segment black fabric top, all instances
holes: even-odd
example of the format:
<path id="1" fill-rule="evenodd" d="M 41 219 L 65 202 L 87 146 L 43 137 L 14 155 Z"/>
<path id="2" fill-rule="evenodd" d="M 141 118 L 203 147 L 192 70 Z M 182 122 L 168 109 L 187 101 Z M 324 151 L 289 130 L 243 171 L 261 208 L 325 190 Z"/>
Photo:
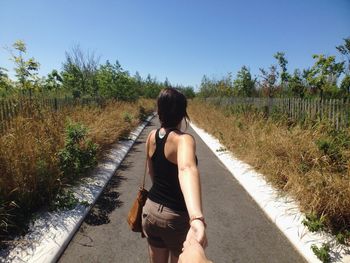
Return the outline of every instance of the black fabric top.
<path id="1" fill-rule="evenodd" d="M 164 152 L 165 143 L 170 132 L 177 129 L 169 129 L 163 138 L 159 138 L 159 133 L 160 129 L 158 129 L 155 134 L 156 140 L 156 149 L 151 159 L 153 166 L 154 173 L 153 184 L 149 192 L 148 197 L 151 200 L 157 203 L 161 204 L 174 210 L 181 211 L 187 211 L 185 201 L 180 187 L 178 175 L 178 166 L 166 159 Z"/>

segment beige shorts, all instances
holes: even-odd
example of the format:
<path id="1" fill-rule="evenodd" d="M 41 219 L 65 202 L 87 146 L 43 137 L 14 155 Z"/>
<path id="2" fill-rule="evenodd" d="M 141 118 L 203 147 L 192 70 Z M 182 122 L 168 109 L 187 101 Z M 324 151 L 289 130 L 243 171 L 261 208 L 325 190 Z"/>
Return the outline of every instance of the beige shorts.
<path id="1" fill-rule="evenodd" d="M 189 217 L 187 211 L 176 211 L 152 201 L 148 199 L 147 200 L 144 207 L 143 206 L 142 221 L 143 231 L 150 245 L 155 247 L 162 248 L 167 248 L 171 251 L 174 256 L 178 257 L 181 252 L 183 244 L 186 238 L 187 233 L 189 229 Z"/>

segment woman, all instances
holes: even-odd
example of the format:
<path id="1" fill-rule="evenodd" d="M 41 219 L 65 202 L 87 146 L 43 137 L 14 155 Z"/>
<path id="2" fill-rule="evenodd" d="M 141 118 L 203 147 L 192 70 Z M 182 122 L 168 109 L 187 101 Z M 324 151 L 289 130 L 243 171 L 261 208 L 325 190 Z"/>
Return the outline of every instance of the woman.
<path id="1" fill-rule="evenodd" d="M 201 189 L 199 173 L 197 167 L 197 159 L 195 153 L 195 141 L 192 136 L 181 131 L 181 123 L 184 119 L 187 127 L 188 116 L 186 111 L 187 105 L 187 101 L 184 95 L 175 89 L 171 88 L 165 88 L 159 95 L 157 102 L 159 119 L 161 124 L 161 128 L 156 130 L 151 131 L 147 139 L 147 154 L 149 173 L 153 184 L 149 192 L 147 201 L 143 209 L 142 221 L 143 231 L 148 241 L 150 258 L 153 263 L 167 263 L 170 255 L 172 263 L 178 262 L 178 258 L 185 240 L 195 238 L 204 248 L 207 244 L 205 229 L 206 225 L 203 217 L 201 197 Z"/>

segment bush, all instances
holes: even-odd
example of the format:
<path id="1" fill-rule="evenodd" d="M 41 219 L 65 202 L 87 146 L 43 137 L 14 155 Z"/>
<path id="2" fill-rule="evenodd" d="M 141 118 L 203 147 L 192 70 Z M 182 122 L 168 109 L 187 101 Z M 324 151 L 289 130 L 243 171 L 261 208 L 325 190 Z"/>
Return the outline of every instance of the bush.
<path id="1" fill-rule="evenodd" d="M 130 123 L 132 123 L 133 117 L 129 112 L 124 112 L 123 114 L 123 118 L 125 122 Z"/>
<path id="2" fill-rule="evenodd" d="M 316 141 L 316 144 L 321 152 L 328 157 L 334 168 L 334 170 L 341 172 L 347 169 L 347 165 L 348 159 L 346 154 L 350 149 L 350 136 L 346 131 L 330 129 L 323 137 Z"/>
<path id="3" fill-rule="evenodd" d="M 313 213 L 306 215 L 306 220 L 305 218 L 302 222 L 304 226 L 308 227 L 308 228 L 311 232 L 315 232 L 319 231 L 324 230 L 325 226 L 325 217 L 323 216 L 319 217 Z"/>
<path id="4" fill-rule="evenodd" d="M 312 245 L 311 248 L 314 253 L 317 257 L 319 259 L 324 263 L 326 263 L 330 262 L 331 258 L 330 257 L 330 248 L 329 244 L 324 243 L 319 249 L 316 245 Z"/>
<path id="5" fill-rule="evenodd" d="M 63 149 L 59 151 L 58 155 L 59 159 L 59 165 L 60 169 L 63 173 L 64 177 L 70 180 L 81 177 L 98 164 L 96 157 L 98 146 L 91 141 L 86 139 L 87 129 L 82 125 L 78 123 L 69 123 L 66 129 L 65 145 Z"/>
<path id="6" fill-rule="evenodd" d="M 147 112 L 145 108 L 145 106 L 144 108 L 141 104 L 139 107 L 139 110 L 138 117 L 140 121 L 145 121 L 147 118 L 149 114 Z"/>

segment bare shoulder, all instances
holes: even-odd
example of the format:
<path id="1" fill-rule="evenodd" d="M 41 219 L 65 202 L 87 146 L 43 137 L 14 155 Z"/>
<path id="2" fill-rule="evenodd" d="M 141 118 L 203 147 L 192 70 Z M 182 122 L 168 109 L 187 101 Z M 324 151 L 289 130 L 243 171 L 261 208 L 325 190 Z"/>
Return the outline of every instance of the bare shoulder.
<path id="1" fill-rule="evenodd" d="M 157 130 L 158 129 L 155 129 L 153 130 L 148 134 L 147 141 L 149 141 L 153 143 L 155 140 L 155 134 Z"/>
<path id="2" fill-rule="evenodd" d="M 179 143 L 182 143 L 190 145 L 195 145 L 195 141 L 194 137 L 190 134 L 181 132 L 178 132 L 176 133 L 178 138 L 177 138 Z"/>
<path id="3" fill-rule="evenodd" d="M 156 133 L 157 129 L 153 129 L 148 135 L 148 138 L 154 137 L 155 133 Z"/>

